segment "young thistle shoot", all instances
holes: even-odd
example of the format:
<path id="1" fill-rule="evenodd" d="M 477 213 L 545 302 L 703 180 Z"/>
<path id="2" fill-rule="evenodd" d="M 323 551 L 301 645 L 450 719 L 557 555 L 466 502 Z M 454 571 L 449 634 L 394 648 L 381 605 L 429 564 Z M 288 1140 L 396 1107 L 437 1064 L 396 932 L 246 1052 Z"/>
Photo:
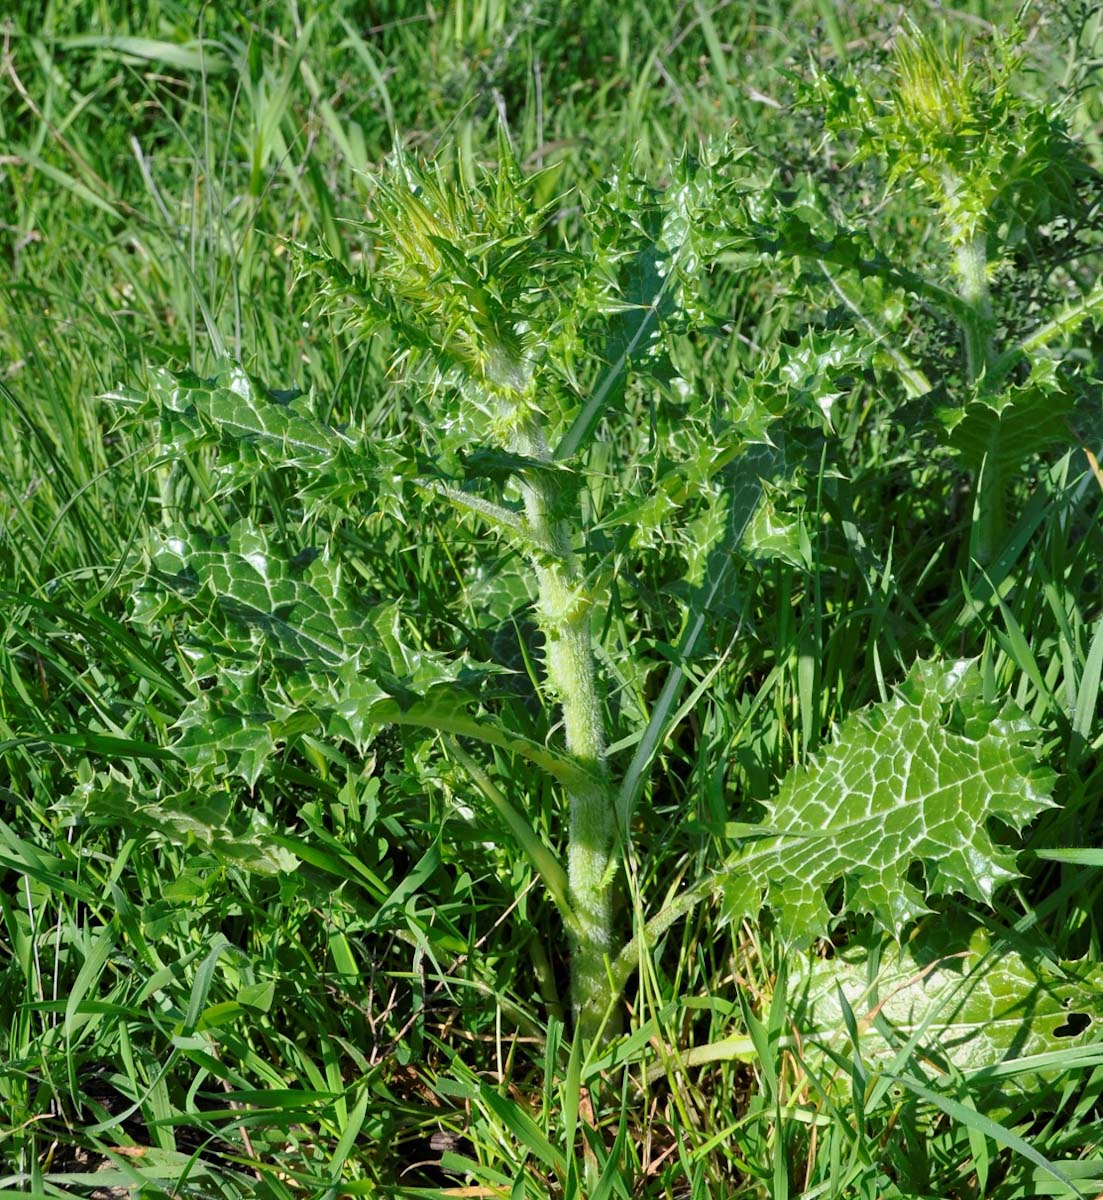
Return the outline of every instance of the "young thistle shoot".
<path id="1" fill-rule="evenodd" d="M 891 64 L 892 82 L 885 96 L 877 97 L 851 76 L 843 84 L 823 79 L 829 128 L 855 138 L 857 160 L 874 159 L 884 164 L 889 185 L 915 184 L 937 214 L 959 303 L 953 308 L 964 346 L 966 386 L 981 396 L 998 390 L 1003 380 L 990 285 L 993 276 L 1006 265 L 1003 254 L 1021 235 L 1075 205 L 1075 178 L 1082 168 L 1059 112 L 1033 104 L 1014 89 L 1014 79 L 1023 63 L 1022 32 L 1017 26 L 1005 40 L 996 40 L 983 55 L 969 55 L 962 39 L 943 27 L 937 38 L 912 26 L 895 41 Z M 1000 469 L 999 423 L 995 421 L 977 490 L 977 558 L 988 563 L 998 554 L 1005 525 L 1005 488 Z"/>

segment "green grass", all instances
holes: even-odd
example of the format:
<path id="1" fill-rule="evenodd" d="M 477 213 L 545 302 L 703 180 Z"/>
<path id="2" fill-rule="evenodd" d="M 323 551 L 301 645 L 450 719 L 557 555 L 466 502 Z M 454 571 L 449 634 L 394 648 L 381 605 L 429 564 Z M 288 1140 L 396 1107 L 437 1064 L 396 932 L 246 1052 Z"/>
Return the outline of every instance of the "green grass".
<path id="1" fill-rule="evenodd" d="M 502 117 L 526 170 L 545 168 L 540 199 L 563 197 L 548 238 L 577 239 L 580 199 L 625 164 L 661 187 L 684 144 L 724 135 L 756 148 L 792 182 L 820 180 L 840 212 L 878 204 L 879 178 L 839 172 L 783 72 L 844 57 L 871 71 L 897 12 L 882 5 L 810 3 L 517 3 L 250 5 L 242 12 L 167 2 L 148 7 L 88 2 L 13 9 L 0 78 L 0 244 L 4 257 L 0 345 L 0 1038 L 0 1187 L 36 1196 L 86 1196 L 94 1186 L 202 1196 L 950 1197 L 1093 1196 L 1103 1191 L 1100 1021 L 1018 1090 L 1004 1080 L 927 1070 L 922 1054 L 872 1065 L 844 1013 L 827 1057 L 792 1037 L 802 965 L 769 919 L 728 923 L 707 903 L 671 929 L 629 990 L 624 1039 L 586 1049 L 570 1032 L 565 939 L 530 862 L 510 845 L 457 759 L 386 730 L 363 756 L 310 730 L 270 759 L 260 779 L 199 795 L 172 746 L 185 705 L 202 692 L 183 614 L 135 598 L 135 562 L 148 533 L 180 520 L 217 535 L 244 517 L 279 529 L 294 550 L 329 538 L 366 601 L 401 596 L 419 646 L 510 665 L 507 699 L 538 741 L 559 736 L 540 691 L 540 654 L 523 566 L 499 544 L 424 500 L 406 525 L 361 510 L 353 487 L 339 519 L 302 506 L 288 472 L 266 471 L 232 493 L 207 452 L 156 463 L 156 430 L 101 398 L 121 387 L 143 392 L 158 365 L 211 373 L 225 351 L 277 388 L 309 387 L 316 414 L 384 438 L 423 436 L 402 414 L 423 402 L 387 365 L 392 345 L 323 310 L 285 244 L 302 241 L 354 266 L 368 248 L 361 221 L 392 137 L 472 179 L 491 161 Z M 701 643 L 679 657 L 692 527 L 608 522 L 603 550 L 614 584 L 595 626 L 616 761 L 625 765 L 675 663 L 687 680 L 636 816 L 625 907 L 649 907 L 724 860 L 727 823 L 756 821 L 787 771 L 822 749 L 848 714 L 888 697 L 918 657 L 975 657 L 989 698 L 1011 698 L 1040 728 L 1060 803 L 1026 829 L 1019 879 L 991 905 L 934 898 L 935 922 L 981 924 L 1001 953 L 1022 949 L 1100 986 L 1102 887 L 1098 859 L 1047 853 L 1100 844 L 1103 777 L 1100 479 L 1083 451 L 1101 452 L 1097 383 L 1069 447 L 1031 456 L 1011 483 L 1004 549 L 980 571 L 968 564 L 969 495 L 960 473 L 915 440 L 903 394 L 885 399 L 874 376 L 861 373 L 837 411 L 837 450 L 804 454 L 804 478 L 776 498 L 810 533 L 806 562 L 775 555 L 740 573 Z M 728 315 L 722 337 L 679 348 L 697 407 L 665 408 L 646 386 L 633 387 L 587 460 L 588 512 L 642 499 L 773 345 L 819 317 L 813 281 L 794 286 L 793 273 L 726 270 L 709 278 L 709 304 Z M 1100 102 L 1091 82 L 1103 39 L 1099 14 L 1043 5 L 1031 18 L 1027 87 L 1045 96 L 1072 89 L 1068 120 L 1097 157 Z M 1054 293 L 1088 289 L 1098 269 L 1098 227 L 1084 228 L 1077 261 L 1051 264 L 1016 302 L 1028 329 Z M 925 314 L 903 320 L 899 341 L 928 373 L 958 370 L 955 333 Z M 528 789 L 532 825 L 553 844 L 564 835 L 554 790 L 539 780 Z M 967 32 L 1010 20 L 1013 5 L 975 2 L 952 15 Z M 889 235 L 906 247 L 919 219 L 909 199 L 890 207 Z M 1098 377 L 1098 332 L 1077 340 L 1084 378 Z M 863 932 L 853 919 L 814 952 L 830 958 Z M 483 765 L 508 782 L 518 766 L 496 750 Z"/>

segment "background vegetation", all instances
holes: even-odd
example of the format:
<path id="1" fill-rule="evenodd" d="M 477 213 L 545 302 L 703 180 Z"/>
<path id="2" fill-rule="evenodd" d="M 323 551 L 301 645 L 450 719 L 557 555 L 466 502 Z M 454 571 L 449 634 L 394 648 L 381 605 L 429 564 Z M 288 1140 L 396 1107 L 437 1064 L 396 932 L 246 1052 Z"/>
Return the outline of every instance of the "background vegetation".
<path id="1" fill-rule="evenodd" d="M 627 1040 L 584 1058 L 566 1030 L 562 934 L 527 859 L 511 849 L 461 771 L 433 747 L 384 732 L 363 758 L 306 729 L 258 769 L 184 805 L 151 802 L 188 793 L 187 764 L 171 751 L 203 687 L 179 617 L 135 585 L 146 531 L 179 519 L 215 535 L 244 519 L 284 526 L 287 543 L 308 550 L 315 530 L 286 474 L 262 472 L 227 496 L 208 454 L 160 459 L 154 430 L 104 396 L 145 393 L 157 366 L 211 374 L 227 354 L 276 388 L 309 390 L 317 414 L 387 439 L 423 437 L 388 363 L 392 345 L 323 310 L 287 243 L 305 243 L 355 268 L 367 249 L 361 221 L 392 138 L 470 179 L 495 158 L 502 124 L 545 201 L 560 198 L 549 238 L 578 238 L 583 204 L 619 169 L 665 186 L 685 146 L 720 137 L 754 148 L 793 194 L 828 195 L 833 213 L 866 213 L 882 205 L 886 182 L 875 161 L 844 171 L 845 153 L 793 89 L 813 65 L 875 77 L 900 16 L 897 6 L 860 3 L 498 2 L 211 6 L 86 2 L 10 7 L 0 57 L 0 254 L 0 918 L 0 1159 L 3 1187 L 50 1197 L 116 1188 L 194 1195 L 977 1196 L 1094 1195 L 1103 1191 L 1098 1009 L 1020 1087 L 985 1091 L 953 1073 L 939 1094 L 898 1086 L 865 1062 L 844 1001 L 833 1056 L 812 1059 L 794 1039 L 784 978 L 799 970 L 769 921 L 727 923 L 706 904 L 670 933 L 659 964 L 632 987 Z M 633 648 L 599 662 L 624 728 L 657 697 L 672 662 L 684 667 L 695 701 L 665 747 L 635 827 L 632 895 L 665 895 L 721 858 L 731 824 L 757 820 L 786 772 L 825 744 L 848 714 L 887 698 L 918 658 L 977 658 L 989 699 L 1010 698 L 1039 726 L 1058 804 L 1026 829 L 1019 879 L 990 905 L 932 899 L 941 929 L 983 925 L 992 944 L 1019 947 L 1099 990 L 1101 859 L 1088 850 L 1100 840 L 1101 499 L 1098 335 L 1089 327 L 1072 351 L 1081 384 L 1067 427 L 1015 467 L 1002 552 L 987 571 L 969 573 L 969 503 L 961 472 L 919 435 L 914 396 L 858 369 L 833 413 L 838 445 L 776 488 L 778 541 L 740 574 L 714 641 L 678 660 L 692 529 L 652 508 L 618 514 L 637 536 L 608 532 L 617 601 L 598 620 L 599 643 Z M 429 502 L 406 524 L 358 510 L 353 487 L 331 535 L 366 597 L 403 597 L 426 649 L 462 648 L 516 668 L 517 704 L 552 736 L 535 681 L 538 643 L 516 557 Z M 659 484 L 699 404 L 736 393 L 777 342 L 836 320 L 789 269 L 717 272 L 706 297 L 725 335 L 682 353 L 683 404 L 633 385 L 588 462 L 594 490 L 677 507 Z M 1053 102 L 1097 164 L 1103 23 L 1094 6 L 1041 4 L 1028 13 L 1022 92 Z M 1088 175 L 1075 224 L 1027 238 L 994 290 L 1004 333 L 1096 282 L 1100 191 Z M 886 314 L 914 362 L 936 381 L 963 374 L 957 330 L 929 312 Z M 882 210 L 886 244 L 909 267 L 937 257 L 918 198 L 906 192 Z M 968 40 L 1011 22 L 1012 5 L 980 2 L 912 12 L 920 25 L 943 17 Z M 547 788 L 533 820 L 554 843 L 559 811 Z M 674 1056 L 692 1046 L 720 1046 L 681 1071 Z M 813 960 L 844 950 L 853 920 Z"/>

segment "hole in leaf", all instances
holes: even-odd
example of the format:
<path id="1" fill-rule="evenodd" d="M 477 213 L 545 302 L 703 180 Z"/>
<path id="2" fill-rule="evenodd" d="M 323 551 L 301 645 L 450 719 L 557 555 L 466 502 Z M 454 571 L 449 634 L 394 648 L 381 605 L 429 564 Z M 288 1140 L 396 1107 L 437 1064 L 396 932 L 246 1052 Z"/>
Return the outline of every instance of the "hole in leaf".
<path id="1" fill-rule="evenodd" d="M 827 888 L 825 894 L 825 901 L 833 917 L 838 918 L 842 916 L 848 906 L 844 886 L 840 881 L 836 881 Z"/>
<path id="2" fill-rule="evenodd" d="M 1092 1019 L 1089 1014 L 1082 1012 L 1073 1012 L 1068 1015 L 1066 1022 L 1054 1030 L 1054 1037 L 1073 1037 L 1082 1033 L 1092 1024 Z"/>

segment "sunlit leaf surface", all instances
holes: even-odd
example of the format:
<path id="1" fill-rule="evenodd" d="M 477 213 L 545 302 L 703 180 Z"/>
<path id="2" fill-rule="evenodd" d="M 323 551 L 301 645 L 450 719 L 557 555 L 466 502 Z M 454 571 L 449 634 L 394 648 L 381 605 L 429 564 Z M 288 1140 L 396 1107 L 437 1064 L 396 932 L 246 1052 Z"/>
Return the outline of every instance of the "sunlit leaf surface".
<path id="1" fill-rule="evenodd" d="M 1050 804 L 1051 773 L 1038 761 L 1031 724 L 1011 706 L 985 703 L 974 663 L 919 663 L 890 700 L 850 716 L 819 760 L 788 775 L 764 822 L 771 835 L 751 842 L 734 856 L 722 876 L 725 902 L 732 918 L 769 906 L 786 934 L 801 941 L 826 934 L 833 921 L 829 890 L 841 884 L 843 910 L 870 914 L 893 935 L 926 910 L 923 894 L 913 880 L 912 865 L 922 865 L 928 895 L 960 892 L 988 902 L 999 885 L 1016 876 L 1014 854 L 997 844 L 990 824 L 997 822 L 1016 831 Z"/>

